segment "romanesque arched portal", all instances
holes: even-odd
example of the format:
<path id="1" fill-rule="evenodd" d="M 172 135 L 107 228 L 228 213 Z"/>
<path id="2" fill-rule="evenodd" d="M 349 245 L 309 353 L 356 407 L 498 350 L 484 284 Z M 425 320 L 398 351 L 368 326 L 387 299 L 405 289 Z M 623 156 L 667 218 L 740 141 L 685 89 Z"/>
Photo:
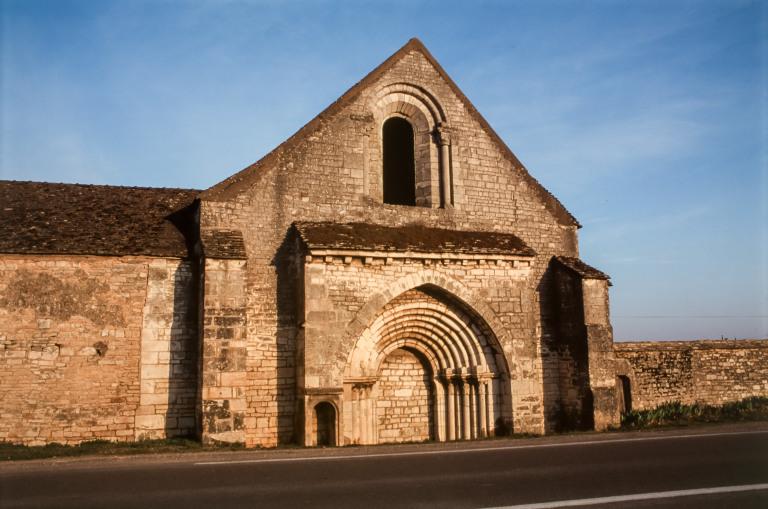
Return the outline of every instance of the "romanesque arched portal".
<path id="1" fill-rule="evenodd" d="M 344 380 L 345 441 L 365 444 L 433 439 L 440 440 L 474 439 L 494 435 L 497 423 L 511 418 L 504 413 L 510 408 L 509 371 L 495 335 L 487 324 L 465 304 L 441 289 L 426 285 L 402 293 L 384 306 L 370 325 L 362 332 L 348 359 Z"/>

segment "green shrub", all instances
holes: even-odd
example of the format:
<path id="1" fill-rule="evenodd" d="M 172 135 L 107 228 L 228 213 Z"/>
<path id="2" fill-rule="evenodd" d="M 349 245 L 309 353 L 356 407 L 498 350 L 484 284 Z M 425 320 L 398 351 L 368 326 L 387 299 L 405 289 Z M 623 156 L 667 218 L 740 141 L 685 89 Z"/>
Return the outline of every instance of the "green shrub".
<path id="1" fill-rule="evenodd" d="M 622 416 L 622 428 L 631 428 L 635 429 L 659 426 L 684 425 L 696 423 L 768 420 L 768 397 L 751 397 L 739 401 L 727 403 L 720 406 L 695 403 L 690 405 L 685 405 L 678 401 L 668 402 L 648 410 L 634 410 Z"/>

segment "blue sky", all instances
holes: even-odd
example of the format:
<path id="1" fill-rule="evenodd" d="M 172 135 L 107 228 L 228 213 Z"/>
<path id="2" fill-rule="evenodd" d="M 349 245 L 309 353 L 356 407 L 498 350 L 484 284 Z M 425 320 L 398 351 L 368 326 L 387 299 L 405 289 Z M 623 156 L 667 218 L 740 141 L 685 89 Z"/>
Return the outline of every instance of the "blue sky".
<path id="1" fill-rule="evenodd" d="M 284 140 L 413 36 L 419 37 L 530 171 L 581 220 L 581 257 L 612 275 L 612 316 L 616 340 L 768 337 L 768 97 L 768 2 L 713 1 L 439 2 L 121 1 L 0 1 L 0 179 L 205 188 L 253 162 Z"/>

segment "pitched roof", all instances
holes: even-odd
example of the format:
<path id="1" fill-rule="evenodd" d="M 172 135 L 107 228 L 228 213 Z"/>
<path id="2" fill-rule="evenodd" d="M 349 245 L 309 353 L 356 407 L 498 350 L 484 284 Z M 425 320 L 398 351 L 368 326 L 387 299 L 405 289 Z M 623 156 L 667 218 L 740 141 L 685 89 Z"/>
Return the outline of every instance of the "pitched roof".
<path id="1" fill-rule="evenodd" d="M 610 276 L 595 268 L 585 263 L 578 258 L 562 256 L 556 256 L 555 258 L 561 265 L 577 274 L 585 279 L 595 279 L 610 280 Z"/>
<path id="2" fill-rule="evenodd" d="M 526 181 L 535 194 L 541 199 L 545 206 L 561 224 L 581 227 L 574 216 L 562 205 L 559 200 L 542 186 L 529 172 L 468 99 L 421 42 L 416 38 L 412 38 L 401 48 L 346 92 L 338 99 L 293 135 L 261 159 L 232 176 L 213 186 L 201 194 L 202 198 L 217 201 L 229 198 L 257 183 L 263 172 L 279 159 L 282 154 L 294 147 L 297 143 L 316 130 L 331 117 L 357 98 L 364 89 L 378 79 L 411 51 L 418 51 L 427 59 L 456 95 L 465 105 L 469 113 L 496 144 L 500 151 L 518 172 L 521 178 Z"/>
<path id="3" fill-rule="evenodd" d="M 534 256 L 535 252 L 515 235 L 496 232 L 459 231 L 428 227 L 420 224 L 413 224 L 397 227 L 390 227 L 365 223 L 297 222 L 294 226 L 303 242 L 311 249 L 329 249 L 367 251 L 434 253 L 484 254 Z"/>
<path id="4" fill-rule="evenodd" d="M 185 215 L 185 208 L 191 207 L 200 191 L 183 189 L 147 188 L 9 181 L 0 181 L 0 253 L 51 254 L 140 255 L 187 257 L 187 246 L 183 232 L 190 221 Z"/>

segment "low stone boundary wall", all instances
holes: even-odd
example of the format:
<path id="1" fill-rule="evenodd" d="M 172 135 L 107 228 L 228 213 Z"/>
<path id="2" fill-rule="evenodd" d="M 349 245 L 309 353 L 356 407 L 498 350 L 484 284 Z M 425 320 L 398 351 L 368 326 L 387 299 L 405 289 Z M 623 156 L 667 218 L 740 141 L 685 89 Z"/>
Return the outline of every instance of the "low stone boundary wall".
<path id="1" fill-rule="evenodd" d="M 653 342 L 630 342 L 614 344 L 618 376 L 624 385 L 625 402 L 627 398 L 627 384 L 629 391 L 631 408 L 639 410 L 652 408 L 666 402 L 679 401 L 686 404 L 701 403 L 717 405 L 753 396 L 768 396 L 768 340 L 700 340 L 696 341 Z"/>

